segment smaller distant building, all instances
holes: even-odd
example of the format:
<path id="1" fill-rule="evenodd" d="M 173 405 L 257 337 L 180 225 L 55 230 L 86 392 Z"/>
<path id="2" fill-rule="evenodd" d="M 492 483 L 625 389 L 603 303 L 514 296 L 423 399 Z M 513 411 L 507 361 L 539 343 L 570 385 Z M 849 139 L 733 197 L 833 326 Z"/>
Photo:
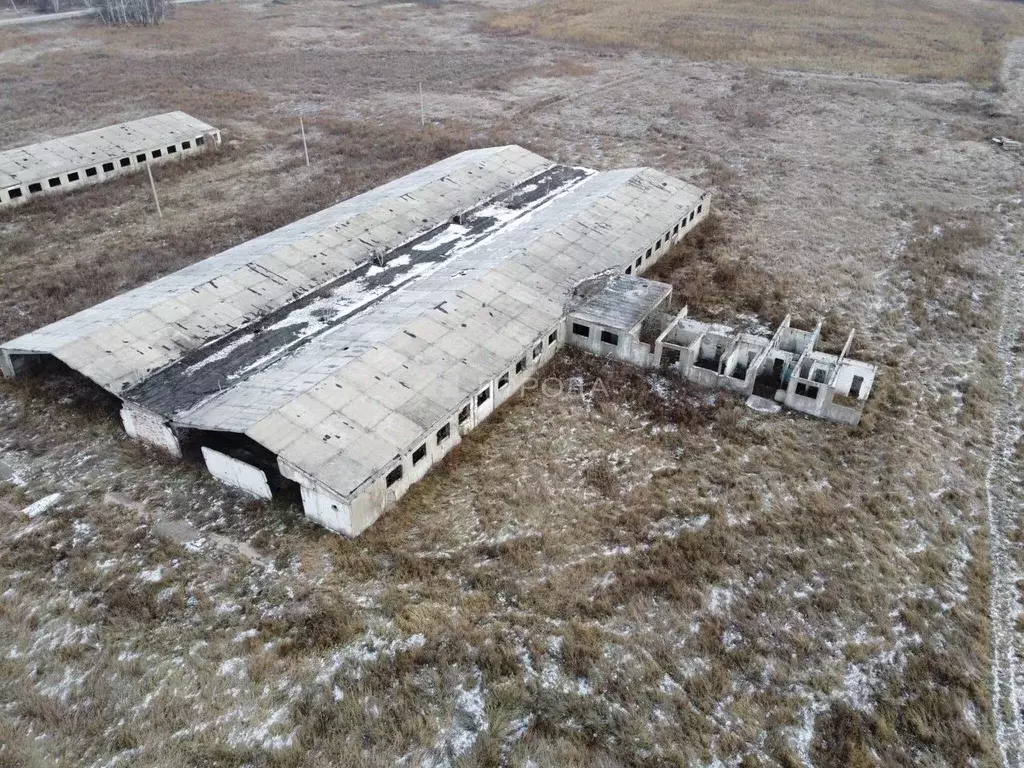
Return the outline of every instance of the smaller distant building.
<path id="1" fill-rule="evenodd" d="M 222 142 L 219 130 L 180 111 L 176 111 L 0 152 L 0 208 L 13 207 L 46 194 L 62 192 L 105 181 L 120 175 L 136 172 L 149 164 L 166 162 L 203 151 Z"/>
<path id="2" fill-rule="evenodd" d="M 724 389 L 777 402 L 802 413 L 850 425 L 857 425 L 876 378 L 877 366 L 848 357 L 854 336 L 852 329 L 839 356 L 815 350 L 822 324 L 809 331 L 792 328 L 789 315 L 770 338 L 738 331 L 729 326 L 690 319 L 686 306 L 679 313 L 670 313 L 671 286 L 630 275 L 612 273 L 585 280 L 575 289 L 575 304 L 568 314 L 567 343 L 595 354 L 673 373 L 703 387 Z"/>

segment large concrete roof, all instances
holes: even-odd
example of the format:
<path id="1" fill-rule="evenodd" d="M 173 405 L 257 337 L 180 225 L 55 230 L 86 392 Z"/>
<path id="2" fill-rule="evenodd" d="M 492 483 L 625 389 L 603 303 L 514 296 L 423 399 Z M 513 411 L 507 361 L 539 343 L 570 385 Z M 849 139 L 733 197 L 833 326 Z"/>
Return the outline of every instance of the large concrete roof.
<path id="1" fill-rule="evenodd" d="M 213 127 L 180 111 L 175 111 L 0 152 L 0 188 L 14 187 L 40 181 L 88 166 L 94 166 L 158 147 L 163 147 L 185 140 L 189 140 L 217 130 Z"/>
<path id="2" fill-rule="evenodd" d="M 686 215 L 703 196 L 699 189 L 651 169 L 630 169 L 599 173 L 556 165 L 522 148 L 512 146 L 465 152 L 4 345 L 9 352 L 49 352 L 126 399 L 168 417 L 175 425 L 245 434 L 341 496 L 348 496 L 421 439 L 425 433 L 511 365 L 562 320 L 576 283 L 629 262 Z"/>
<path id="3" fill-rule="evenodd" d="M 595 323 L 618 330 L 628 331 L 634 328 L 671 294 L 671 286 L 666 284 L 616 272 L 600 276 L 580 286 L 575 293 L 580 297 L 571 309 L 574 318 Z"/>

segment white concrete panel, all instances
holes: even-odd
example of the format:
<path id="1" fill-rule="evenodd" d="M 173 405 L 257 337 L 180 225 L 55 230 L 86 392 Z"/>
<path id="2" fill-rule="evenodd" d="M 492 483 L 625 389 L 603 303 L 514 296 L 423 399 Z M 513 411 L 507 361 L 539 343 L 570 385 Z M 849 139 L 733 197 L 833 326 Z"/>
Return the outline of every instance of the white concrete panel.
<path id="1" fill-rule="evenodd" d="M 203 446 L 201 450 L 208 470 L 214 477 L 229 485 L 258 498 L 271 499 L 272 495 L 265 472 L 252 465 L 210 448 Z"/>

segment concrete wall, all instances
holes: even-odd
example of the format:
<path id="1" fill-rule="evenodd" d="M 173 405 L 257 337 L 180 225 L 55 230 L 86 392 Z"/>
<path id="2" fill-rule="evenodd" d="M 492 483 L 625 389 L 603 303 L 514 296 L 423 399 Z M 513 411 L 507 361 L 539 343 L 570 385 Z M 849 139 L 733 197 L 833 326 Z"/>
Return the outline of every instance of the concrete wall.
<path id="1" fill-rule="evenodd" d="M 124 402 L 120 415 L 126 432 L 131 438 L 140 440 L 160 448 L 177 458 L 182 456 L 180 444 L 172 429 L 161 416 L 135 404 Z"/>
<path id="2" fill-rule="evenodd" d="M 565 341 L 564 325 L 560 324 L 550 329 L 523 350 L 523 354 L 495 379 L 481 384 L 470 397 L 435 424 L 400 457 L 345 499 L 317 485 L 312 478 L 281 462 L 282 475 L 300 483 L 302 487 L 304 510 L 307 517 L 333 530 L 348 536 L 358 536 L 462 441 L 462 437 L 484 421 L 502 404 L 519 392 L 541 366 L 550 360 Z M 401 466 L 401 478 L 389 483 L 387 477 Z M 478 404 L 479 395 L 486 392 L 487 399 Z M 524 363 L 521 371 L 515 370 L 520 359 Z M 539 354 L 534 358 L 534 351 L 539 346 Z M 501 383 L 507 375 L 507 384 Z"/>
<path id="3" fill-rule="evenodd" d="M 200 153 L 221 143 L 220 131 L 214 131 L 185 140 L 180 140 L 172 144 L 137 151 L 119 158 L 108 159 L 73 170 L 41 178 L 37 181 L 24 183 L 18 186 L 0 188 L 0 208 L 16 206 L 47 194 L 64 192 L 95 184 L 144 169 L 147 164 L 159 164 Z"/>
<path id="4" fill-rule="evenodd" d="M 272 497 L 266 474 L 257 467 L 202 445 L 201 451 L 208 470 L 211 474 L 222 482 L 257 498 L 268 499 Z"/>
<path id="5" fill-rule="evenodd" d="M 623 272 L 632 275 L 641 275 L 652 265 L 656 263 L 670 250 L 671 246 L 678 242 L 696 226 L 707 217 L 710 211 L 711 198 L 706 192 L 704 197 L 682 218 L 662 235 L 651 243 L 644 249 L 631 255 L 627 261 L 623 263 Z"/>
<path id="6" fill-rule="evenodd" d="M 566 344 L 586 350 L 594 355 L 617 359 L 639 367 L 654 367 L 656 363 L 654 356 L 654 349 L 651 345 L 641 342 L 635 334 L 629 331 L 604 326 L 570 315 L 566 324 L 567 333 Z M 581 335 L 574 331 L 587 329 L 587 335 Z"/>

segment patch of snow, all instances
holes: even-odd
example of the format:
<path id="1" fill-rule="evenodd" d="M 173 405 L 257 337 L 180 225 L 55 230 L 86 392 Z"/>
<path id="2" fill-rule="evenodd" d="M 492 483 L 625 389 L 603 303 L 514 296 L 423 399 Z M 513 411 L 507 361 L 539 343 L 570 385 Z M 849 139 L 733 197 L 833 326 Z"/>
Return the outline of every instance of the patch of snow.
<path id="1" fill-rule="evenodd" d="M 40 499 L 26 507 L 21 511 L 30 519 L 34 518 L 50 509 L 59 502 L 62 497 L 62 493 L 57 492 Z"/>
<path id="2" fill-rule="evenodd" d="M 140 572 L 138 578 L 143 581 L 150 583 L 155 583 L 160 581 L 163 577 L 163 566 L 158 566 L 154 568 L 144 570 Z"/>

